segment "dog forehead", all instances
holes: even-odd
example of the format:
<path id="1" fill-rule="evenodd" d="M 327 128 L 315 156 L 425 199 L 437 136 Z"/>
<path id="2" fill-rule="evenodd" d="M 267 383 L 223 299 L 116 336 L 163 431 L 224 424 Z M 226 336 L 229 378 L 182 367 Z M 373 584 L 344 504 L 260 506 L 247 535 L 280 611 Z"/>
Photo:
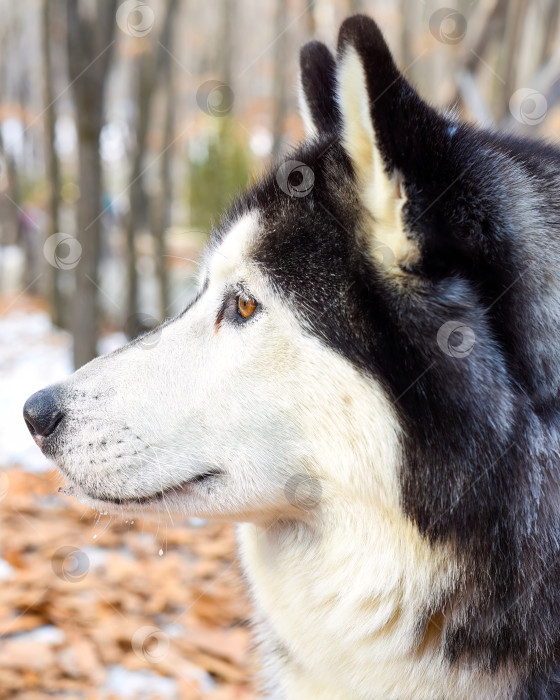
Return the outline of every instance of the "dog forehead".
<path id="1" fill-rule="evenodd" d="M 218 280 L 227 278 L 234 272 L 245 265 L 249 258 L 249 254 L 259 232 L 259 216 L 255 210 L 244 214 L 234 222 L 222 235 L 218 244 L 211 249 L 208 265 L 209 272 L 211 279 Z"/>

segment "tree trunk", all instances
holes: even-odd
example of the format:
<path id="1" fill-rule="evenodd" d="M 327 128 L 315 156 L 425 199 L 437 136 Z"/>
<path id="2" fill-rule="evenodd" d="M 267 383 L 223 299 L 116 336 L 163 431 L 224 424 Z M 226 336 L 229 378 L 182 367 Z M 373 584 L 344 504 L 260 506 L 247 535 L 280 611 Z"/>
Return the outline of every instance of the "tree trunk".
<path id="1" fill-rule="evenodd" d="M 272 157 L 274 161 L 278 160 L 282 150 L 284 131 L 284 122 L 287 112 L 287 68 L 289 64 L 287 53 L 287 34 L 286 30 L 288 11 L 287 2 L 278 2 L 274 26 L 274 34 L 277 38 L 274 48 L 273 102 L 274 108 L 272 136 L 273 136 Z"/>
<path id="2" fill-rule="evenodd" d="M 152 45 L 149 50 L 143 52 L 136 59 L 136 71 L 137 79 L 135 100 L 137 109 L 135 136 L 136 144 L 132 159 L 129 190 L 130 209 L 126 221 L 127 263 L 127 276 L 128 280 L 127 299 L 127 317 L 125 325 L 129 337 L 135 337 L 144 329 L 138 314 L 138 291 L 139 283 L 137 270 L 136 241 L 136 234 L 142 222 L 145 209 L 144 183 L 142 168 L 147 146 L 147 138 L 152 99 L 155 85 L 157 64 L 156 53 Z"/>
<path id="3" fill-rule="evenodd" d="M 60 192 L 60 170 L 58 157 L 55 148 L 55 127 L 56 117 L 54 105 L 55 100 L 53 87 L 50 43 L 51 29 L 51 0 L 43 0 L 41 24 L 42 33 L 43 91 L 44 113 L 44 143 L 46 174 L 48 190 L 48 222 L 46 230 L 46 239 L 60 231 L 59 220 Z M 59 269 L 54 265 L 47 265 L 47 297 L 49 302 L 51 319 L 56 326 L 62 326 L 62 307 L 59 286 Z"/>
<path id="4" fill-rule="evenodd" d="M 100 248 L 102 204 L 102 171 L 99 150 L 99 139 L 103 122 L 104 102 L 104 89 L 114 42 L 116 0 L 106 0 L 96 5 L 78 0 L 67 0 L 67 39 L 68 59 L 78 134 L 79 176 L 80 194 L 77 219 L 78 227 L 77 239 L 81 247 L 81 256 L 75 271 L 76 286 L 71 317 L 71 326 L 74 342 L 74 366 L 78 368 L 96 356 L 98 333 L 98 268 Z"/>
<path id="5" fill-rule="evenodd" d="M 410 0 L 400 0 L 400 16 L 401 31 L 400 35 L 401 43 L 401 61 L 403 70 L 407 70 L 407 77 L 411 82 L 415 83 L 415 75 L 412 71 L 414 67 L 413 65 L 414 61 L 413 48 L 414 44 L 413 37 L 414 36 L 413 29 L 414 25 L 418 18 L 417 8 L 411 6 Z"/>
<path id="6" fill-rule="evenodd" d="M 232 64 L 234 29 L 233 24 L 234 19 L 233 14 L 233 0 L 221 0 L 221 16 L 217 62 L 220 78 L 228 87 L 232 88 Z"/>
<path id="7" fill-rule="evenodd" d="M 155 243 L 156 261 L 156 270 L 159 286 L 160 320 L 165 320 L 169 310 L 169 282 L 167 266 L 165 234 L 170 222 L 173 196 L 173 186 L 171 169 L 172 161 L 172 146 L 175 129 L 175 91 L 171 61 L 173 46 L 172 36 L 175 17 L 178 6 L 178 0 L 169 0 L 165 24 L 161 35 L 158 62 L 159 82 L 165 86 L 165 106 L 164 135 L 160 157 L 160 190 L 153 200 L 153 234 Z"/>
<path id="8" fill-rule="evenodd" d="M 316 32 L 316 20 L 315 16 L 316 6 L 316 0 L 309 0 L 311 1 L 304 0 L 305 8 L 305 18 L 306 32 L 309 38 L 315 38 Z"/>
<path id="9" fill-rule="evenodd" d="M 17 242 L 19 238 L 20 193 L 18 173 L 16 163 L 12 155 L 6 151 L 2 134 L 0 130 L 0 156 L 3 160 L 6 171 L 7 191 L 1 204 L 2 225 L 0 229 L 0 245 L 11 245 Z"/>
<path id="10" fill-rule="evenodd" d="M 348 13 L 350 14 L 354 14 L 359 13 L 363 11 L 363 4 L 362 0 L 348 0 Z"/>
<path id="11" fill-rule="evenodd" d="M 98 335 L 99 320 L 98 297 L 98 265 L 100 253 L 100 222 L 102 189 L 101 184 L 102 175 L 99 154 L 99 129 L 79 138 L 79 178 L 81 195 L 79 200 L 77 222 L 79 232 L 85 234 L 78 237 L 82 247 L 81 257 L 77 271 L 72 320 L 72 330 L 74 342 L 74 365 L 78 368 L 96 356 L 96 346 Z"/>
<path id="12" fill-rule="evenodd" d="M 501 86 L 496 90 L 494 111 L 496 124 L 500 124 L 504 121 L 509 113 L 509 104 L 511 96 L 515 90 L 518 67 L 519 50 L 527 8 L 528 0 L 517 0 L 509 4 L 505 25 L 505 36 L 501 39 L 500 58 L 497 63 L 496 72 L 501 77 Z"/>

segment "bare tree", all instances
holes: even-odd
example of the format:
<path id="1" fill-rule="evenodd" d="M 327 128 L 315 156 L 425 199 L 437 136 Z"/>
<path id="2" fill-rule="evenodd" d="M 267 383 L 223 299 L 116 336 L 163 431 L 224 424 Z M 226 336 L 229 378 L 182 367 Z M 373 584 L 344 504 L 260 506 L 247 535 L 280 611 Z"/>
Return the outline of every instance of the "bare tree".
<path id="1" fill-rule="evenodd" d="M 274 26 L 274 35 L 276 39 L 274 47 L 273 103 L 274 107 L 272 135 L 273 136 L 272 157 L 275 161 L 279 157 L 282 148 L 284 132 L 284 123 L 288 109 L 287 88 L 288 52 L 287 32 L 288 2 L 277 2 Z"/>
<path id="2" fill-rule="evenodd" d="M 136 234 L 140 224 L 145 207 L 142 166 L 146 152 L 148 127 L 150 107 L 155 83 L 155 61 L 152 49 L 141 53 L 135 58 L 136 66 L 136 117 L 135 140 L 130 174 L 129 195 L 129 210 L 126 220 L 127 278 L 127 318 L 126 325 L 127 333 L 132 337 L 138 335 L 142 329 L 138 313 L 138 281 L 136 243 Z"/>
<path id="3" fill-rule="evenodd" d="M 164 90 L 164 132 L 160 162 L 159 190 L 152 202 L 152 211 L 153 233 L 156 251 L 156 269 L 159 285 L 160 301 L 160 319 L 164 320 L 167 314 L 169 305 L 169 284 L 166 260 L 165 232 L 169 225 L 173 192 L 173 188 L 171 168 L 172 164 L 172 150 L 175 128 L 175 88 L 171 63 L 173 29 L 179 0 L 168 0 L 167 13 L 159 44 L 158 69 L 159 81 Z"/>
<path id="4" fill-rule="evenodd" d="M 127 263 L 127 314 L 126 329 L 129 336 L 134 337 L 144 330 L 144 325 L 138 313 L 138 292 L 139 284 L 137 268 L 136 235 L 147 214 L 146 203 L 147 199 L 144 194 L 144 176 L 143 165 L 147 150 L 147 139 L 153 98 L 156 85 L 158 61 L 158 52 L 156 46 L 158 38 L 153 32 L 151 42 L 146 36 L 139 39 L 143 48 L 135 59 L 136 87 L 135 101 L 136 105 L 135 142 L 132 154 L 132 163 L 130 173 L 129 196 L 130 207 L 126 221 Z"/>
<path id="5" fill-rule="evenodd" d="M 220 77 L 223 82 L 230 87 L 232 82 L 232 62 L 234 34 L 233 19 L 234 21 L 233 12 L 234 5 L 233 0 L 221 0 L 221 16 L 220 23 L 217 62 Z"/>
<path id="6" fill-rule="evenodd" d="M 104 89 L 111 61 L 112 51 L 114 43 L 116 0 L 105 0 L 100 3 L 93 3 L 82 0 L 67 0 L 67 45 L 69 70 L 73 94 L 78 135 L 79 175 L 80 196 L 77 214 L 78 232 L 77 236 L 82 248 L 82 255 L 76 271 L 76 287 L 72 312 L 71 326 L 74 342 L 74 363 L 77 368 L 95 357 L 98 334 L 98 265 L 100 254 L 102 199 L 102 170 L 99 151 L 99 140 L 103 123 L 104 103 Z"/>
<path id="7" fill-rule="evenodd" d="M 14 244 L 18 238 L 19 216 L 20 199 L 18 169 L 13 154 L 6 149 L 3 135 L 0 129 L 0 166 L 5 173 L 4 189 L 0 197 L 0 215 L 2 223 L 0 231 L 0 246 Z M 0 95 L 9 98 L 8 85 L 10 51 L 0 51 Z M 17 33 L 12 10 L 3 20 L 0 30 L 0 45 L 6 47 Z"/>
<path id="8" fill-rule="evenodd" d="M 348 10 L 349 14 L 355 14 L 363 11 L 363 4 L 362 0 L 348 0 Z"/>
<path id="9" fill-rule="evenodd" d="M 306 32 L 309 37 L 314 38 L 316 33 L 316 19 L 315 15 L 316 9 L 316 0 L 304 0 L 305 10 L 305 16 Z"/>
<path id="10" fill-rule="evenodd" d="M 60 167 L 58 158 L 55 148 L 55 125 L 56 119 L 51 56 L 51 12 L 52 4 L 51 0 L 43 0 L 42 7 L 41 27 L 43 75 L 44 129 L 44 145 L 48 195 L 48 223 L 46 229 L 46 238 L 50 237 L 60 230 L 59 219 L 60 197 Z M 62 307 L 59 286 L 59 270 L 54 264 L 47 267 L 48 277 L 47 297 L 50 305 L 51 321 L 58 326 L 62 326 Z"/>
<path id="11" fill-rule="evenodd" d="M 494 111 L 497 123 L 502 123 L 509 112 L 509 100 L 515 90 L 519 64 L 519 57 L 522 34 L 527 12 L 528 0 L 516 0 L 508 4 L 506 20 L 503 35 L 501 39 L 501 48 L 496 67 L 496 72 L 499 77 L 499 82 L 494 93 Z"/>

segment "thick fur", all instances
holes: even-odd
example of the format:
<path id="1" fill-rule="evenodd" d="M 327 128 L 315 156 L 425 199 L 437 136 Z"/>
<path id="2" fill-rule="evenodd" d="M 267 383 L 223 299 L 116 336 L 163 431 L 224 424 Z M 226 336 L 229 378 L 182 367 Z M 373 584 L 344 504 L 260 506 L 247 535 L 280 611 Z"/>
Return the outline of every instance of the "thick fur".
<path id="1" fill-rule="evenodd" d="M 379 29 L 369 18 L 349 18 L 340 29 L 337 58 L 316 41 L 302 50 L 301 106 L 309 138 L 289 156 L 313 171 L 313 185 L 305 196 L 293 196 L 274 170 L 241 196 L 222 221 L 205 258 L 198 297 L 181 316 L 116 353 L 90 363 L 55 390 L 64 417 L 53 434 L 39 441 L 44 452 L 53 457 L 83 500 L 105 510 L 112 503 L 119 510 L 166 509 L 239 522 L 240 553 L 257 612 L 257 634 L 263 653 L 263 682 L 267 697 L 305 700 L 498 698 L 539 699 L 560 697 L 560 386 L 560 152 L 548 145 L 480 130 L 442 115 L 423 102 L 396 67 Z M 235 310 L 240 293 L 257 301 L 256 312 L 245 321 Z M 313 498 L 301 502 L 296 491 L 299 484 L 312 484 Z"/>

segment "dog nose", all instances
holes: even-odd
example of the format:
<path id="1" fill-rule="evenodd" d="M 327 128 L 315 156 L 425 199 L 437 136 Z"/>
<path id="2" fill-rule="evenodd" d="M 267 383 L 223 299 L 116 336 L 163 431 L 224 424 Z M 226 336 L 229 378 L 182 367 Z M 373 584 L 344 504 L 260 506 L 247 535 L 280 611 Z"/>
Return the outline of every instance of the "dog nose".
<path id="1" fill-rule="evenodd" d="M 62 419 L 64 414 L 61 409 L 59 396 L 56 387 L 49 387 L 33 394 L 24 404 L 23 413 L 26 424 L 31 434 L 35 438 L 47 437 L 52 434 Z"/>

